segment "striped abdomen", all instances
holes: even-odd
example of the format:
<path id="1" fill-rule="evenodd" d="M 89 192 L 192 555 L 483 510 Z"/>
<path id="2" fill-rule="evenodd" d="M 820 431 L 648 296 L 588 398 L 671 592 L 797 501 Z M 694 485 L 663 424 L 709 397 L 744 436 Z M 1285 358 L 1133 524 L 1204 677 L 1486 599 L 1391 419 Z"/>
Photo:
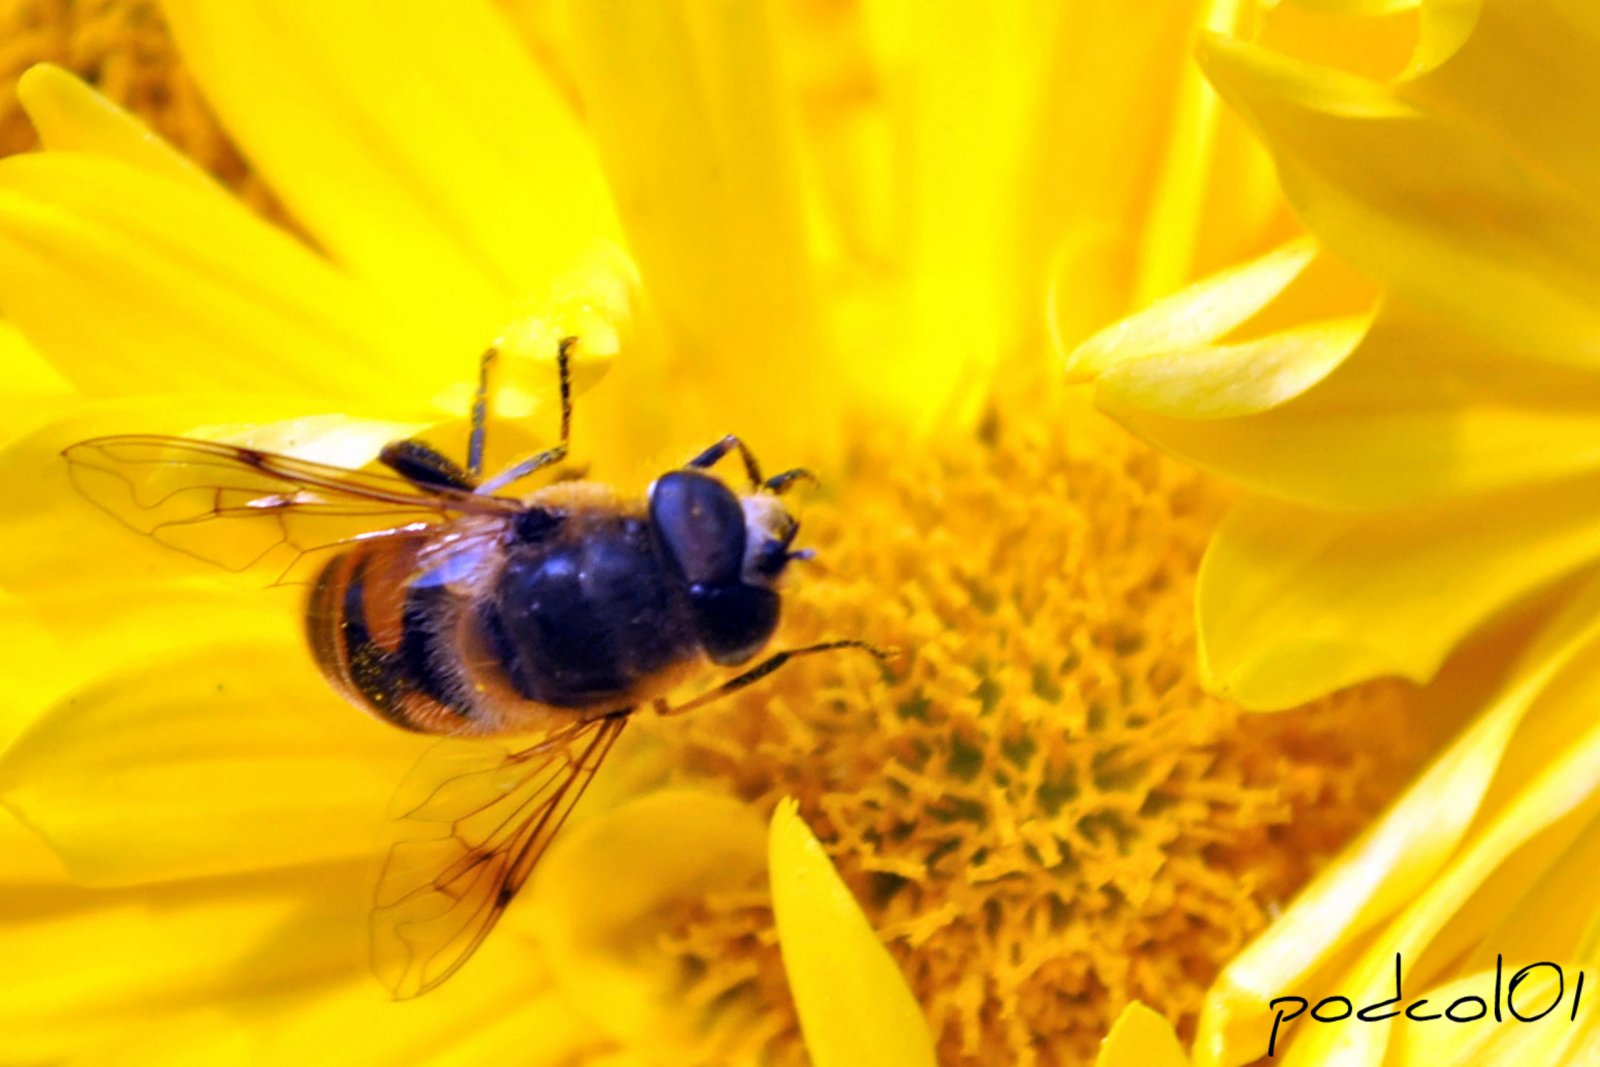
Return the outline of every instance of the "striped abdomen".
<path id="1" fill-rule="evenodd" d="M 402 729 L 431 733 L 493 733 L 495 725 L 482 721 L 481 700 L 473 700 L 454 665 L 459 659 L 454 612 L 446 601 L 452 594 L 442 585 L 415 585 L 410 579 L 417 571 L 417 556 L 426 546 L 424 538 L 386 538 L 356 547 L 327 562 L 314 584 L 307 604 L 306 627 L 313 655 L 326 678 L 347 698 Z"/>
<path id="2" fill-rule="evenodd" d="M 454 525 L 414 536 L 381 537 L 359 545 L 326 563 L 314 584 L 307 606 L 307 632 L 313 654 L 327 679 L 348 699 L 396 726 L 424 733 L 464 734 L 521 733 L 630 708 L 660 696 L 704 665 L 681 577 L 663 560 L 644 520 L 615 512 L 567 512 L 557 525 L 515 527 Z"/>

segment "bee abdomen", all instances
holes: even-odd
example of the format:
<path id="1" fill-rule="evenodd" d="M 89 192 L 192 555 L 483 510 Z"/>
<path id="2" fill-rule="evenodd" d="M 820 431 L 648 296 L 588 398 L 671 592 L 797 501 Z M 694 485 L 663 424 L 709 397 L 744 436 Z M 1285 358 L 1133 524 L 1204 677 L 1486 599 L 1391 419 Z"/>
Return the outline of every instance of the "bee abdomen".
<path id="1" fill-rule="evenodd" d="M 433 600 L 445 592 L 437 587 L 415 588 L 385 580 L 374 571 L 405 572 L 407 560 L 388 557 L 410 553 L 404 545 L 351 551 L 330 561 L 317 577 L 307 605 L 306 626 L 312 653 L 327 680 L 351 702 L 398 727 L 417 732 L 436 733 L 472 732 L 474 707 L 442 664 L 448 661 L 450 650 L 436 647 L 450 638 L 431 624 L 438 612 Z"/>

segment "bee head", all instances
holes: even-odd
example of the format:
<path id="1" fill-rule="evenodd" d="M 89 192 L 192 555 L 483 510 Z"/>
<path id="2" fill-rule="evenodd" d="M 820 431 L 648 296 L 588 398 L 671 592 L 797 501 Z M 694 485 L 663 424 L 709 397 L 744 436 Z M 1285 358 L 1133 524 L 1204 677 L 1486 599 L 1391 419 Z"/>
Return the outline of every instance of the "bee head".
<path id="1" fill-rule="evenodd" d="M 799 526 L 774 495 L 759 492 L 740 498 L 716 478 L 696 470 L 678 470 L 659 477 L 649 490 L 649 515 L 657 536 L 685 581 L 702 645 L 714 663 L 733 666 L 749 659 L 765 645 L 778 624 L 779 599 L 774 586 L 789 562 L 801 554 L 789 551 Z"/>

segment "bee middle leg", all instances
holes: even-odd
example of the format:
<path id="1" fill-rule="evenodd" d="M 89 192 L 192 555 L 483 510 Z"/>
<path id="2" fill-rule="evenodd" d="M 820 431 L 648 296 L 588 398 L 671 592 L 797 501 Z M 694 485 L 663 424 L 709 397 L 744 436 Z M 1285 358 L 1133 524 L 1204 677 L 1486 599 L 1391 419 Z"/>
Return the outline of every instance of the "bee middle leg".
<path id="1" fill-rule="evenodd" d="M 797 657 L 849 649 L 866 651 L 881 663 L 887 663 L 898 656 L 898 650 L 882 648 L 860 640 L 847 639 L 826 642 L 780 651 L 768 657 L 747 670 L 727 680 L 716 687 L 677 706 L 670 706 L 664 701 L 655 701 L 654 708 L 660 715 L 675 715 L 697 709 L 740 690 L 770 675 Z"/>

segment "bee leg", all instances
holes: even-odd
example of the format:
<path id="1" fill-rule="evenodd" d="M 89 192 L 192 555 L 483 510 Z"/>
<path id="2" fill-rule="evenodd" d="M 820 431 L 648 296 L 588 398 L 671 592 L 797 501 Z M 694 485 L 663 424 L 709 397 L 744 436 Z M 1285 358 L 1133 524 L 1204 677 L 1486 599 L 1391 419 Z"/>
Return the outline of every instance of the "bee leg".
<path id="1" fill-rule="evenodd" d="M 474 395 L 470 418 L 470 430 L 467 454 L 467 469 L 474 481 L 481 478 L 486 438 L 486 427 L 490 378 L 493 366 L 498 356 L 498 346 L 490 345 L 483 353 L 480 359 L 478 383 Z"/>
<path id="2" fill-rule="evenodd" d="M 741 456 L 752 490 L 762 486 L 762 478 L 758 462 L 748 446 L 736 435 L 728 434 L 687 462 L 686 467 L 698 469 L 706 469 L 713 466 L 731 451 L 737 450 Z"/>
<path id="3" fill-rule="evenodd" d="M 694 710 L 748 686 L 770 675 L 793 659 L 802 656 L 848 649 L 864 650 L 883 664 L 899 656 L 898 650 L 882 648 L 860 640 L 836 640 L 777 652 L 740 674 L 729 679 L 718 686 L 675 707 L 667 707 L 664 701 L 656 701 L 655 708 L 660 715 L 674 715 Z"/>
<path id="4" fill-rule="evenodd" d="M 475 491 L 480 494 L 491 494 L 510 484 L 552 465 L 560 462 L 567 456 L 567 446 L 562 444 L 522 460 L 479 485 Z"/>
<path id="5" fill-rule="evenodd" d="M 557 352 L 561 413 L 559 445 L 523 459 L 479 485 L 475 492 L 488 494 L 563 460 L 567 455 L 570 437 L 572 406 L 571 400 L 570 353 L 578 338 L 571 336 L 560 339 Z M 477 450 L 477 462 L 481 467 L 485 391 L 489 357 L 486 353 L 483 376 L 480 380 L 480 395 L 474 406 L 473 423 L 473 441 Z"/>
<path id="6" fill-rule="evenodd" d="M 816 476 L 809 470 L 802 468 L 795 468 L 781 472 L 766 479 L 762 484 L 762 488 L 776 495 L 782 495 L 797 481 L 805 480 L 810 482 L 814 485 L 819 484 Z"/>
<path id="7" fill-rule="evenodd" d="M 379 461 L 422 490 L 449 489 L 472 491 L 477 483 L 475 477 L 427 443 L 417 439 L 406 439 L 387 443 L 379 454 Z"/>

